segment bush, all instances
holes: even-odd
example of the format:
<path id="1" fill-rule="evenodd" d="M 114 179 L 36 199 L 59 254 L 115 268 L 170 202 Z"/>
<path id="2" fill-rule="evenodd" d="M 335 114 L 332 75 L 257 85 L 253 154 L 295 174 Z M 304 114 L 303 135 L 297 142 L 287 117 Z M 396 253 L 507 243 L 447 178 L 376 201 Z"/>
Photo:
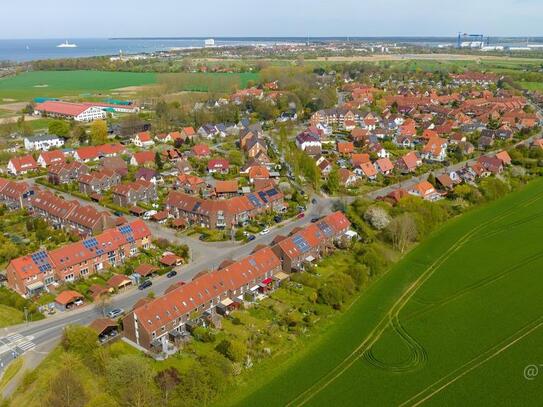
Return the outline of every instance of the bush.
<path id="1" fill-rule="evenodd" d="M 317 302 L 331 306 L 335 309 L 340 309 L 342 304 L 354 293 L 354 284 L 353 280 L 349 275 L 342 273 L 338 273 L 331 276 L 322 287 L 318 288 L 318 295 Z"/>
<path id="2" fill-rule="evenodd" d="M 201 342 L 207 343 L 211 343 L 215 341 L 215 335 L 213 332 L 206 328 L 199 326 L 194 329 L 192 333 L 193 337 L 197 340 Z"/>
<path id="3" fill-rule="evenodd" d="M 242 362 L 245 356 L 246 352 L 246 348 L 242 342 L 234 340 L 232 342 L 231 340 L 223 339 L 214 349 L 233 362 Z"/>

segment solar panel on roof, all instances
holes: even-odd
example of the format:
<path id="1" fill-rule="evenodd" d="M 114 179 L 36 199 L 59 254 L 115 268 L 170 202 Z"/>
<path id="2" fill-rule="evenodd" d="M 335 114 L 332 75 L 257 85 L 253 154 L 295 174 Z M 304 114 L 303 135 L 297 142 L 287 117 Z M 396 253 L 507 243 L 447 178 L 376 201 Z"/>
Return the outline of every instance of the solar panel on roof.
<path id="1" fill-rule="evenodd" d="M 96 238 L 91 238 L 84 241 L 83 242 L 84 247 L 88 249 L 91 249 L 98 246 L 98 240 L 97 242 Z"/>
<path id="2" fill-rule="evenodd" d="M 260 200 L 253 194 L 252 193 L 247 195 L 248 198 L 253 205 L 253 206 L 257 207 L 257 208 L 262 206 L 262 204 Z"/>
<path id="3" fill-rule="evenodd" d="M 266 191 L 266 192 L 269 197 L 270 197 L 274 196 L 278 194 L 278 191 L 274 188 L 272 188 Z"/>
<path id="4" fill-rule="evenodd" d="M 319 229 L 323 231 L 323 233 L 327 236 L 331 236 L 333 233 L 332 229 L 330 227 L 327 223 L 323 222 L 319 222 L 318 225 Z"/>
<path id="5" fill-rule="evenodd" d="M 268 199 L 266 193 L 262 191 L 261 191 L 257 193 L 259 194 L 259 195 L 262 200 L 266 203 L 268 202 Z"/>
<path id="6" fill-rule="evenodd" d="M 298 248 L 303 254 L 309 250 L 310 250 L 310 246 L 306 240 L 301 236 L 295 236 L 292 240 L 293 242 Z"/>
<path id="7" fill-rule="evenodd" d="M 132 233 L 132 227 L 129 225 L 124 225 L 120 227 L 119 226 L 119 231 L 123 234 L 127 234 Z"/>
<path id="8" fill-rule="evenodd" d="M 196 212 L 200 207 L 201 206 L 200 202 L 197 202 L 194 206 L 192 210 L 192 212 Z"/>
<path id="9" fill-rule="evenodd" d="M 104 250 L 102 249 L 97 249 L 96 254 L 98 255 L 102 255 L 104 252 Z"/>
<path id="10" fill-rule="evenodd" d="M 253 267 L 256 267 L 256 261 L 252 258 L 251 259 L 250 257 L 249 262 Z"/>

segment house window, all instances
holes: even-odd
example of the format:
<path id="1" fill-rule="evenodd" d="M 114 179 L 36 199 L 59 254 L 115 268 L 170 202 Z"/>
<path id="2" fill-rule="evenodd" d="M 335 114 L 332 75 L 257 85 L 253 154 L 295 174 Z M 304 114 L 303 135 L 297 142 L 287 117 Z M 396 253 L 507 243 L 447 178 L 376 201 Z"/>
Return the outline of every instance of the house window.
<path id="1" fill-rule="evenodd" d="M 88 274 L 88 268 L 84 268 L 83 270 L 82 268 L 80 272 L 82 276 L 84 276 Z"/>

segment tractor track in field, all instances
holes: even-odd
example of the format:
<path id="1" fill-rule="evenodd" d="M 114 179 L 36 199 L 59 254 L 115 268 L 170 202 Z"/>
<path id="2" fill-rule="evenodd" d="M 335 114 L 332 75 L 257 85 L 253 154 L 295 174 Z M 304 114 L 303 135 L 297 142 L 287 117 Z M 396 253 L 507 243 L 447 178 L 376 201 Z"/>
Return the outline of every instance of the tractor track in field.
<path id="1" fill-rule="evenodd" d="M 427 387 L 399 405 L 399 407 L 415 407 L 425 402 L 472 371 L 476 369 L 505 351 L 518 342 L 531 334 L 543 326 L 543 315 L 528 324 L 516 332 L 485 351 Z"/>
<path id="2" fill-rule="evenodd" d="M 399 321 L 399 313 L 425 283 L 439 268 L 443 263 L 466 244 L 477 233 L 486 227 L 507 217 L 516 207 L 505 210 L 499 215 L 482 223 L 463 235 L 440 256 L 424 270 L 420 276 L 407 288 L 375 327 L 365 338 L 346 358 L 304 391 L 285 405 L 290 406 L 303 406 L 332 383 L 362 357 L 374 367 L 381 367 L 388 370 L 401 372 L 418 368 L 427 361 L 427 355 L 424 349 L 403 327 Z M 411 350 L 411 356 L 408 361 L 397 365 L 388 364 L 380 361 L 373 355 L 372 348 L 390 325 L 394 329 Z M 533 202 L 543 196 L 543 193 L 539 193 L 534 197 L 529 198 L 524 204 Z"/>
<path id="3" fill-rule="evenodd" d="M 439 267 L 445 261 L 465 244 L 473 234 L 487 224 L 482 224 L 468 232 L 461 237 L 439 257 L 410 285 L 393 305 L 390 310 L 380 321 L 377 325 L 361 343 L 358 347 L 353 350 L 346 358 L 319 380 L 287 404 L 287 406 L 300 406 L 305 404 L 339 377 L 357 361 L 364 356 L 365 352 L 373 346 L 389 326 L 394 316 L 399 314 L 399 312 L 416 292 Z M 412 341 L 412 343 L 416 342 L 411 336 L 404 331 L 404 335 Z M 394 367 L 387 366 L 389 369 Z"/>

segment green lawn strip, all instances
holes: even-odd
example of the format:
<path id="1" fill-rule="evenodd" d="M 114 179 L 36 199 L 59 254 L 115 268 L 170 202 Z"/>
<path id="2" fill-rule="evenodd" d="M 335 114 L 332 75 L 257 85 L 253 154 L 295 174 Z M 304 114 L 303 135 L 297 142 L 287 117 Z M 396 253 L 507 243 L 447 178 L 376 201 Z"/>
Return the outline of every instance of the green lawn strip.
<path id="1" fill-rule="evenodd" d="M 18 358 L 8 365 L 7 367 L 2 374 L 0 378 L 0 390 L 3 390 L 6 386 L 20 370 L 22 368 L 23 364 L 23 360 L 22 358 Z"/>
<path id="2" fill-rule="evenodd" d="M 390 308 L 395 301 L 430 264 L 464 235 L 480 223 L 490 219 L 516 205 L 518 201 L 539 193 L 543 188 L 543 180 L 536 180 L 519 192 L 512 194 L 501 200 L 474 210 L 459 218 L 452 220 L 411 252 L 390 271 L 357 299 L 349 311 L 340 317 L 327 332 L 297 355 L 284 363 L 280 361 L 268 367 L 264 375 L 254 374 L 252 379 L 220 402 L 225 405 L 239 404 L 244 405 L 284 405 L 311 386 L 345 359 L 363 340 Z M 366 388 L 360 379 L 380 371 L 374 368 L 369 369 L 359 361 L 356 366 L 365 366 L 364 376 L 349 374 L 341 376 L 341 389 L 333 385 L 326 389 L 322 398 L 314 398 L 312 403 L 323 404 L 330 403 L 335 394 L 348 388 L 355 392 L 349 394 L 352 400 L 362 397 Z M 382 402 L 386 402 L 387 392 L 383 397 Z M 476 265 L 471 269 L 476 272 Z M 454 279 L 450 275 L 448 280 Z"/>
<path id="3" fill-rule="evenodd" d="M 24 314 L 23 312 L 12 307 L 6 305 L 0 304 L 0 327 L 4 327 L 14 325 L 20 323 L 24 321 Z"/>

